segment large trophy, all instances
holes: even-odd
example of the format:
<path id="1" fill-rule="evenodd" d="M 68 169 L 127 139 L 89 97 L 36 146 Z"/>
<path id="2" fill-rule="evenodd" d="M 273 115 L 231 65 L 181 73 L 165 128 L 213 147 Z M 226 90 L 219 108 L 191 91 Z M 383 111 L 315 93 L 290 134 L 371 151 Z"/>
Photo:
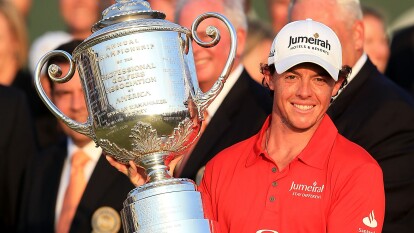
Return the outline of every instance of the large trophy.
<path id="1" fill-rule="evenodd" d="M 90 137 L 106 152 L 123 164 L 133 160 L 138 166 L 145 167 L 149 180 L 146 184 L 132 190 L 128 195 L 121 213 L 123 225 L 125 232 L 148 233 L 160 232 L 205 233 L 214 231 L 212 221 L 204 218 L 201 196 L 192 180 L 170 177 L 166 162 L 184 153 L 198 137 L 203 118 L 203 112 L 221 90 L 233 64 L 236 48 L 235 30 L 226 18 L 216 13 L 206 13 L 200 16 L 194 21 L 191 30 L 165 20 L 165 14 L 151 9 L 147 1 L 137 0 L 119 0 L 102 13 L 103 18 L 92 27 L 93 34 L 82 42 L 71 55 L 63 51 L 52 51 L 43 56 L 37 66 L 35 76 L 35 86 L 40 97 L 52 113 L 72 129 Z M 196 33 L 198 26 L 205 18 L 216 18 L 224 22 L 230 33 L 231 41 L 230 52 L 223 71 L 213 87 L 207 92 L 203 93 L 198 86 L 192 50 L 192 40 L 202 47 L 213 47 L 221 40 L 218 30 L 214 27 L 208 27 L 206 32 L 211 38 L 210 42 L 201 41 Z M 80 75 L 89 114 L 87 122 L 80 123 L 64 115 L 48 98 L 40 82 L 41 68 L 54 56 L 64 56 L 70 63 L 70 70 L 63 77 L 59 66 L 53 64 L 48 67 L 48 74 L 53 81 L 61 83 L 69 81 L 77 68 Z"/>

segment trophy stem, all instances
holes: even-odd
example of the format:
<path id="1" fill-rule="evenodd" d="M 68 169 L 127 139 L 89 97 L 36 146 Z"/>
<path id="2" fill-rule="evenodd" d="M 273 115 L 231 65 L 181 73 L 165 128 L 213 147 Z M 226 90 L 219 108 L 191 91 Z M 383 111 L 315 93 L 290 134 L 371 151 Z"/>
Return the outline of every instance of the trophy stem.
<path id="1" fill-rule="evenodd" d="M 172 178 L 168 171 L 168 166 L 165 165 L 165 159 L 168 155 L 168 153 L 164 152 L 159 152 L 161 153 L 150 154 L 143 159 L 140 163 L 146 170 L 147 175 L 149 178 L 147 183 L 149 183 L 163 180 L 170 179 Z"/>

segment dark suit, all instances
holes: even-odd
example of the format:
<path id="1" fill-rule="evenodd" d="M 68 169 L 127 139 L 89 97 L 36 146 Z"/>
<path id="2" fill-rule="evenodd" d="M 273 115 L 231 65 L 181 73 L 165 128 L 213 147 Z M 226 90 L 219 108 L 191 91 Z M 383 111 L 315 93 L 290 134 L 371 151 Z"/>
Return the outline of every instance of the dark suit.
<path id="1" fill-rule="evenodd" d="M 409 27 L 408 27 L 394 33 L 391 45 L 391 51 L 389 60 L 388 65 L 386 71 L 386 75 L 389 77 L 399 85 L 408 91 L 414 96 L 414 74 L 412 70 L 414 63 L 414 25 Z"/>
<path id="2" fill-rule="evenodd" d="M 21 203 L 21 197 L 23 185 L 24 174 L 26 170 L 26 165 L 30 159 L 35 153 L 36 148 L 35 146 L 34 131 L 31 120 L 30 113 L 24 93 L 14 88 L 6 87 L 0 85 L 0 173 L 0 229 L 5 232 L 15 232 L 19 206 Z"/>
<path id="3" fill-rule="evenodd" d="M 414 106 L 414 101 L 411 96 L 379 72 L 369 58 L 360 71 L 328 109 L 328 113 L 342 135 L 366 149 L 378 162 L 383 171 L 386 196 L 386 211 L 383 232 L 414 232 Z"/>
<path id="4" fill-rule="evenodd" d="M 198 170 L 202 167 L 215 155 L 222 150 L 236 143 L 248 138 L 258 132 L 267 116 L 271 113 L 272 105 L 272 99 L 268 90 L 263 87 L 252 79 L 245 70 L 244 70 L 239 78 L 229 92 L 211 119 L 202 135 L 195 146 L 182 171 L 180 177 L 195 179 Z"/>
<path id="5" fill-rule="evenodd" d="M 28 185 L 27 195 L 25 201 L 26 207 L 21 219 L 21 223 L 23 227 L 22 232 L 38 233 L 43 233 L 54 232 L 55 223 L 55 209 L 60 180 L 65 158 L 67 154 L 67 149 L 66 142 L 62 142 L 60 145 L 50 148 L 39 155 L 34 161 L 30 175 L 31 179 Z M 95 168 L 89 180 L 86 188 L 80 202 L 71 227 L 70 232 L 75 233 L 92 233 L 91 221 L 93 213 L 100 207 L 107 206 L 114 208 L 118 213 L 121 211 L 123 202 L 127 197 L 128 192 L 132 190 L 134 187 L 126 176 L 115 169 L 107 162 L 104 156 L 100 156 Z"/>

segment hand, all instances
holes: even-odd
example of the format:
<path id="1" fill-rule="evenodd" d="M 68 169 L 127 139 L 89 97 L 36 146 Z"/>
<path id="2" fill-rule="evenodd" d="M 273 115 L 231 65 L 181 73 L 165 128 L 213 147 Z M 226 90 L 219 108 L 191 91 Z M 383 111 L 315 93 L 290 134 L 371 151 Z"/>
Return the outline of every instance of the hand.
<path id="1" fill-rule="evenodd" d="M 106 158 L 110 164 L 114 167 L 119 171 L 128 176 L 132 184 L 133 184 L 137 187 L 142 185 L 146 183 L 148 180 L 148 178 L 146 174 L 145 169 L 136 165 L 133 161 L 129 161 L 129 163 L 128 164 L 124 164 L 120 163 L 117 161 L 112 157 L 106 154 Z M 181 161 L 183 157 L 184 156 L 180 155 L 172 159 L 167 159 L 166 164 L 169 168 L 170 175 L 171 173 L 172 175 L 175 168 Z"/>
<path id="2" fill-rule="evenodd" d="M 111 165 L 124 174 L 129 177 L 130 181 L 137 187 L 142 185 L 145 184 L 148 178 L 145 172 L 145 169 L 141 167 L 136 166 L 134 162 L 129 160 L 129 164 L 125 165 L 118 162 L 112 157 L 107 155 L 106 158 Z"/>

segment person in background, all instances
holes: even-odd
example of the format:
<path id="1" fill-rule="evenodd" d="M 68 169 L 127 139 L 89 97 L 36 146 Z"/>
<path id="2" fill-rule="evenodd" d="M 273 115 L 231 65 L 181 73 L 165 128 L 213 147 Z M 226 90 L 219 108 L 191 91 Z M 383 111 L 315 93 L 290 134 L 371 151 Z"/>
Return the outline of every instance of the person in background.
<path id="1" fill-rule="evenodd" d="M 146 2 L 150 3 L 150 4 L 152 10 L 156 10 L 164 13 L 166 16 L 165 20 L 167 20 L 171 22 L 174 22 L 174 13 L 176 9 L 177 0 L 161 0 L 163 1 L 157 0 L 149 0 Z"/>
<path id="2" fill-rule="evenodd" d="M 378 70 L 364 51 L 364 28 L 362 12 L 359 0 L 292 0 L 292 4 L 289 10 L 289 20 L 294 21 L 309 18 L 324 23 L 335 31 L 341 42 L 343 50 L 343 64 L 352 67 L 352 72 L 344 89 L 333 100 L 327 112 L 342 135 L 361 146 L 366 150 L 377 160 L 383 171 L 386 200 L 386 206 L 383 232 L 411 232 L 414 228 L 414 171 L 414 100 L 410 95 L 382 74 Z M 369 195 L 373 194 L 370 190 Z"/>
<path id="3" fill-rule="evenodd" d="M 3 232 L 13 233 L 17 232 L 19 211 L 21 206 L 22 200 L 24 180 L 28 168 L 29 162 L 36 152 L 36 145 L 34 135 L 34 130 L 26 96 L 22 91 L 12 87 L 7 87 L 0 84 L 0 108 L 2 112 L 0 115 L 0 202 L 0 227 Z"/>
<path id="4" fill-rule="evenodd" d="M 21 89 L 27 93 L 27 86 L 30 86 L 31 82 L 30 75 L 25 70 L 27 60 L 28 46 L 27 30 L 25 22 L 20 13 L 10 1 L 0 1 L 0 31 L 1 35 L 0 46 L 0 55 L 1 59 L 0 66 L 0 84 L 7 86 L 12 86 L 12 85 Z"/>
<path id="5" fill-rule="evenodd" d="M 75 39 L 80 39 L 82 40 L 88 37 L 91 33 L 91 29 L 93 25 L 99 21 L 101 12 L 100 13 L 100 8 L 99 1 L 93 0 L 80 0 L 76 1 L 70 0 L 59 0 L 59 9 L 62 17 L 67 27 L 66 31 Z"/>
<path id="6" fill-rule="evenodd" d="M 57 31 L 50 31 L 46 32 L 34 40 L 29 51 L 29 68 L 31 73 L 34 74 L 37 65 L 41 57 L 61 44 L 66 43 L 73 39 L 85 40 L 92 33 L 91 29 L 94 24 L 100 20 L 100 16 L 102 9 L 107 7 L 115 1 L 111 0 L 97 1 L 95 0 L 59 0 L 59 10 L 67 28 L 65 30 Z M 56 119 L 44 105 L 41 102 L 37 109 L 36 124 L 38 143 L 41 150 L 59 142 L 64 135 L 58 125 Z M 49 85 L 47 83 L 46 65 L 44 66 L 41 73 L 41 81 L 44 85 L 46 94 L 50 95 Z M 33 98 L 40 102 L 40 100 L 37 95 Z"/>
<path id="7" fill-rule="evenodd" d="M 101 149 L 88 137 L 74 131 L 62 122 L 59 121 L 61 127 L 66 136 L 63 140 L 42 151 L 31 163 L 26 182 L 23 203 L 19 232 L 37 233 L 61 233 L 74 232 L 79 233 L 102 232 L 122 232 L 119 213 L 122 208 L 122 204 L 128 193 L 133 187 L 127 178 L 113 169 L 106 161 Z M 61 112 L 75 121 L 82 122 L 87 121 L 88 113 L 79 75 L 76 71 L 74 76 L 69 82 L 61 84 L 51 84 L 51 100 Z M 49 64 L 56 64 L 62 68 L 62 73 L 66 74 L 69 68 L 69 63 L 65 58 L 58 56 L 49 60 Z M 65 51 L 71 54 L 82 41 L 74 40 L 60 46 L 56 49 Z M 108 224 L 95 224 L 103 221 Z"/>
<path id="8" fill-rule="evenodd" d="M 256 64 L 265 63 L 267 58 L 267 53 L 271 46 L 274 37 L 273 32 L 266 24 L 259 20 L 248 20 L 248 35 L 242 61 L 245 68 L 254 80 L 261 84 L 263 80 L 263 76 L 260 71 Z"/>
<path id="9" fill-rule="evenodd" d="M 389 59 L 390 51 L 389 39 L 386 28 L 386 23 L 385 18 L 382 13 L 374 8 L 366 6 L 362 7 L 364 30 L 364 50 L 377 68 L 381 73 L 384 73 Z"/>
<path id="10" fill-rule="evenodd" d="M 189 29 L 196 17 L 206 12 L 216 12 L 226 16 L 234 27 L 237 35 L 237 48 L 235 60 L 230 74 L 221 92 L 210 105 L 207 109 L 207 116 L 204 122 L 207 126 L 198 141 L 176 169 L 174 176 L 188 178 L 200 181 L 205 164 L 216 154 L 223 149 L 235 143 L 245 139 L 256 133 L 271 110 L 271 98 L 267 90 L 252 79 L 242 64 L 243 55 L 247 32 L 247 22 L 242 2 L 237 0 L 225 0 L 221 1 L 207 0 L 183 0 L 177 2 L 176 23 Z M 204 30 L 210 25 L 217 27 L 221 35 L 221 40 L 217 45 L 211 48 L 203 48 L 193 42 L 193 51 L 199 88 L 204 92 L 208 91 L 220 76 L 228 57 L 231 43 L 230 34 L 224 23 L 215 19 L 206 19 L 199 27 L 197 32 L 202 41 L 211 41 Z"/>
<path id="11" fill-rule="evenodd" d="M 291 0 L 266 0 L 266 4 L 268 12 L 274 33 L 278 33 L 281 28 L 287 24 L 288 20 L 288 9 L 290 1 Z"/>
<path id="12" fill-rule="evenodd" d="M 269 54 L 268 64 L 262 66 L 262 70 L 270 89 L 274 90 L 274 98 L 273 111 L 267 119 L 259 133 L 224 150 L 208 162 L 202 182 L 198 189 L 201 193 L 205 217 L 218 223 L 220 232 L 224 233 L 231 232 L 243 233 L 260 232 L 317 232 L 338 233 L 361 232 L 381 232 L 384 216 L 384 190 L 381 169 L 376 161 L 364 149 L 340 135 L 330 118 L 326 113 L 332 97 L 337 93 L 350 71 L 350 67 L 342 66 L 341 45 L 338 38 L 332 30 L 323 24 L 308 19 L 290 23 L 281 29 L 275 39 Z M 136 167 L 132 161 L 128 165 L 124 165 L 107 156 L 108 161 L 117 169 L 130 177 L 131 182 L 138 186 L 143 184 L 145 179 L 141 168 Z"/>

